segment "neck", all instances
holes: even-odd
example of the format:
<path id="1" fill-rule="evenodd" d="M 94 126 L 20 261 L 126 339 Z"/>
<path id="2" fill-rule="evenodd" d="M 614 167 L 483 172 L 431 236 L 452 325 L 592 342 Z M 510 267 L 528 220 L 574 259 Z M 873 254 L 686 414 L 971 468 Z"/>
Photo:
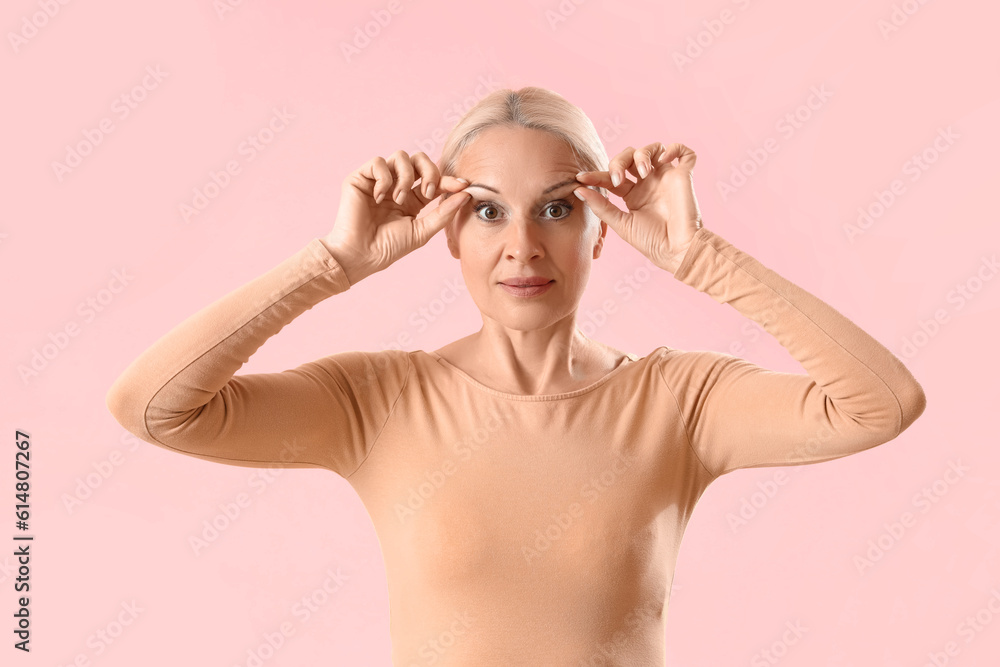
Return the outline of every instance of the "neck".
<path id="1" fill-rule="evenodd" d="M 544 329 L 522 330 L 511 329 L 487 318 L 482 329 L 469 337 L 469 348 L 486 375 L 499 386 L 515 388 L 513 392 L 529 395 L 561 393 L 553 388 L 572 386 L 586 379 L 595 359 L 597 345 L 576 328 L 575 317 L 571 316 Z"/>

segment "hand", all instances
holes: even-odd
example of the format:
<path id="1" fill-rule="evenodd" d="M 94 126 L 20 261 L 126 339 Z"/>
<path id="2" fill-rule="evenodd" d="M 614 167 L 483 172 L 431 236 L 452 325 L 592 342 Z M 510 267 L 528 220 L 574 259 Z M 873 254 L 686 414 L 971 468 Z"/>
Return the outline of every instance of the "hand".
<path id="1" fill-rule="evenodd" d="M 322 240 L 343 269 L 352 285 L 367 276 L 383 269 L 427 242 L 436 233 L 446 226 L 455 213 L 470 196 L 464 189 L 468 183 L 450 176 L 441 176 L 437 167 L 422 151 L 411 156 L 399 149 L 386 160 L 377 155 L 343 180 L 339 209 L 333 230 Z M 420 218 L 414 217 L 441 193 L 459 193 L 448 197 L 432 211 Z M 419 188 L 413 185 L 419 176 Z"/>
<path id="2" fill-rule="evenodd" d="M 587 187 L 581 187 L 574 191 L 602 221 L 606 222 L 622 238 L 636 248 L 658 266 L 673 273 L 679 266 L 698 229 L 702 227 L 701 216 L 694 193 L 692 172 L 696 159 L 695 152 L 680 143 L 673 143 L 665 147 L 658 141 L 638 150 L 628 147 L 610 161 L 608 171 L 579 172 L 577 179 L 585 185 L 603 187 L 624 199 L 628 212 L 622 211 L 599 192 Z M 617 186 L 612 183 L 611 174 L 616 174 L 620 180 Z M 636 182 L 627 178 L 626 171 L 636 177 Z M 642 176 L 639 167 L 645 168 L 646 175 Z M 678 166 L 671 164 L 678 158 Z"/>

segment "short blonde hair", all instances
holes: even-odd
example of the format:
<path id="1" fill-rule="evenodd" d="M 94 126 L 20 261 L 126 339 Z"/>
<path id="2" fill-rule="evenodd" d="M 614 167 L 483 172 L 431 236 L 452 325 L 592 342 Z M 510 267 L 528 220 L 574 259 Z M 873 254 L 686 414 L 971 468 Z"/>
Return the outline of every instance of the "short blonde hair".
<path id="1" fill-rule="evenodd" d="M 461 118 L 451 130 L 443 145 L 438 167 L 442 175 L 454 176 L 457 162 L 462 152 L 485 130 L 494 126 L 517 127 L 546 131 L 565 141 L 576 156 L 579 171 L 606 171 L 609 160 L 605 148 L 593 123 L 583 111 L 555 92 L 545 88 L 530 86 L 518 90 L 506 89 L 495 90 L 482 99 Z M 586 216 L 596 218 L 587 206 Z M 606 197 L 606 188 L 596 188 Z"/>

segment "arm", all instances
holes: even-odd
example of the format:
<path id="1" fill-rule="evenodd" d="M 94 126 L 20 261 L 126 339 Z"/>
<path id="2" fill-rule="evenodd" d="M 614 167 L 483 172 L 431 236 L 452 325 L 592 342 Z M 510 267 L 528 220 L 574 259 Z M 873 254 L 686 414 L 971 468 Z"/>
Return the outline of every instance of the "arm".
<path id="1" fill-rule="evenodd" d="M 346 477 L 355 472 L 367 455 L 403 387 L 409 368 L 409 355 L 401 351 L 339 353 L 278 373 L 233 375 L 266 340 L 280 331 L 287 323 L 319 302 L 350 287 L 346 271 L 320 239 L 313 239 L 305 247 L 266 273 L 212 303 L 170 331 L 130 364 L 109 390 L 106 399 L 109 410 L 123 427 L 147 442 L 202 459 L 248 467 L 323 467 Z"/>
<path id="2" fill-rule="evenodd" d="M 896 356 L 834 308 L 769 269 L 710 230 L 699 229 L 673 276 L 762 325 L 800 363 L 809 375 L 773 372 L 734 356 L 712 351 L 667 351 L 660 360 L 661 375 L 673 393 L 684 420 L 692 448 L 713 477 L 741 468 L 816 463 L 859 452 L 895 438 L 923 413 L 927 401 L 921 387 Z"/>

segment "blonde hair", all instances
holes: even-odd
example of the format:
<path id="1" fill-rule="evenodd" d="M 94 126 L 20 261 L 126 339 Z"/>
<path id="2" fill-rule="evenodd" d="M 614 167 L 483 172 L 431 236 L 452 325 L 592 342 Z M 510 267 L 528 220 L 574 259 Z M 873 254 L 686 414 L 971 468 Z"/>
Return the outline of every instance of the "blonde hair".
<path id="1" fill-rule="evenodd" d="M 461 118 L 451 130 L 443 145 L 438 167 L 442 175 L 454 176 L 457 162 L 462 152 L 485 130 L 495 126 L 528 128 L 546 131 L 565 141 L 575 156 L 580 171 L 607 171 L 609 160 L 605 148 L 593 123 L 583 111 L 555 92 L 545 88 L 530 86 L 518 90 L 506 89 L 495 90 L 482 99 Z M 596 222 L 597 217 L 585 206 L 586 215 Z M 606 188 L 597 188 L 600 193 L 607 197 Z"/>

